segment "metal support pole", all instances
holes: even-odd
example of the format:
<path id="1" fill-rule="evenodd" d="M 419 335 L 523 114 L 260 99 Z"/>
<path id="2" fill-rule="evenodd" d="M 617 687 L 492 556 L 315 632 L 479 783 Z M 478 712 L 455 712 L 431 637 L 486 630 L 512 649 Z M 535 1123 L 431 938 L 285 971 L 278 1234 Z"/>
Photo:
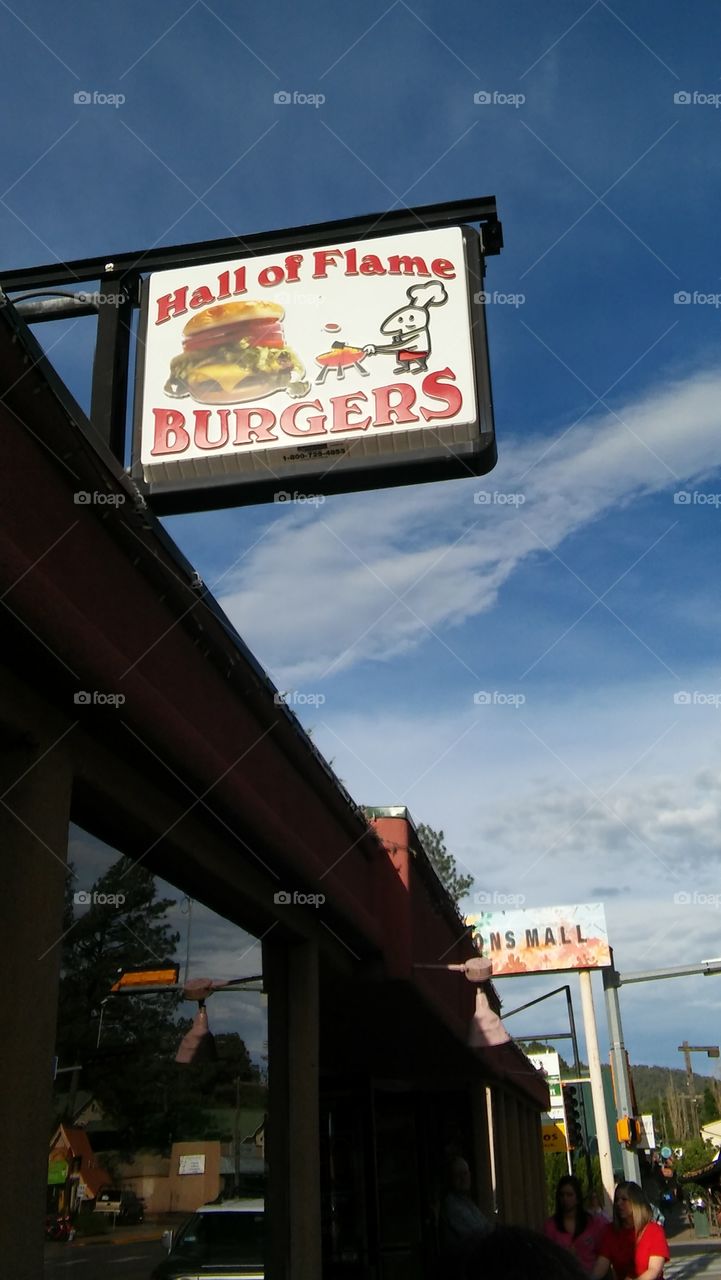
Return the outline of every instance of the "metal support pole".
<path id="1" fill-rule="evenodd" d="M 579 978 L 586 1043 L 601 1174 L 606 1201 L 606 1209 L 610 1213 L 614 1195 L 614 1176 L 600 1059 L 590 970 L 580 970 Z"/>
<path id="2" fill-rule="evenodd" d="M 633 1115 L 633 1106 L 626 1054 L 623 1038 L 617 980 L 618 976 L 613 965 L 603 969 L 603 982 L 615 1087 L 616 1113 L 619 1120 Z M 641 1184 L 639 1159 L 635 1151 L 622 1146 L 622 1155 L 624 1176 L 627 1181 L 632 1181 Z"/>
<path id="3" fill-rule="evenodd" d="M 103 441 L 123 466 L 125 465 L 125 444 L 130 345 L 133 304 L 131 297 L 121 284 L 119 276 L 108 274 L 101 281 L 101 291 L 96 295 L 100 300 L 92 384 L 90 420 Z"/>
<path id="4" fill-rule="evenodd" d="M 583 1089 L 581 1087 L 579 1094 L 580 1111 L 583 1129 L 585 1158 L 589 1193 L 589 1197 L 593 1190 L 593 1176 L 591 1156 L 589 1146 L 589 1135 Z M 581 1068 L 575 1020 L 570 985 L 566 985 L 565 989 L 574 1059 L 574 1069 L 576 1076 L 581 1076 Z"/>

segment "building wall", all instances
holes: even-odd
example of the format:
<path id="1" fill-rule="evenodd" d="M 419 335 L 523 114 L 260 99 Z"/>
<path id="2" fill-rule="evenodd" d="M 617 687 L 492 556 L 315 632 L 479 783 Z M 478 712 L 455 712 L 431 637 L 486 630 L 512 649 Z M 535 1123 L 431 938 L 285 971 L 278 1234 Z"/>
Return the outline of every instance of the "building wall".
<path id="1" fill-rule="evenodd" d="M 173 1212 L 192 1212 L 200 1206 L 217 1198 L 221 1188 L 220 1161 L 220 1145 L 219 1141 L 203 1142 L 192 1141 L 172 1144 L 170 1161 L 170 1171 L 168 1179 L 168 1211 Z M 178 1174 L 180 1155 L 205 1154 L 205 1172 L 201 1174 Z"/>

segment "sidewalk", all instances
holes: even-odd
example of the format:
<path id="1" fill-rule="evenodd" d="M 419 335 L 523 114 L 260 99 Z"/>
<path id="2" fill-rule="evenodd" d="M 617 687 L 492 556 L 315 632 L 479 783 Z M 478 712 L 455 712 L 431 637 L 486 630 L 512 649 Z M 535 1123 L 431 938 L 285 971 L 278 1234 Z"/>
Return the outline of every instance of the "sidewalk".
<path id="1" fill-rule="evenodd" d="M 175 1230 L 187 1220 L 188 1214 L 175 1214 L 134 1225 L 117 1225 L 106 1233 L 85 1237 L 78 1235 L 69 1245 L 67 1242 L 60 1245 L 63 1249 L 79 1247 L 89 1247 L 95 1245 L 124 1245 L 160 1241 L 164 1232 L 170 1229 Z"/>
<path id="2" fill-rule="evenodd" d="M 108 1245 L 124 1245 L 161 1240 L 163 1233 L 167 1228 L 163 1225 L 142 1223 L 131 1227 L 120 1227 L 107 1233 L 88 1237 L 77 1236 L 69 1245 L 69 1247 L 86 1247 L 103 1244 Z"/>
<path id="3" fill-rule="evenodd" d="M 695 1251 L 709 1249 L 721 1249 L 721 1238 L 717 1235 L 706 1237 L 701 1237 L 697 1235 L 692 1225 L 688 1225 L 686 1216 L 675 1207 L 667 1222 L 667 1237 L 671 1254 L 682 1254 L 690 1252 L 692 1247 Z"/>

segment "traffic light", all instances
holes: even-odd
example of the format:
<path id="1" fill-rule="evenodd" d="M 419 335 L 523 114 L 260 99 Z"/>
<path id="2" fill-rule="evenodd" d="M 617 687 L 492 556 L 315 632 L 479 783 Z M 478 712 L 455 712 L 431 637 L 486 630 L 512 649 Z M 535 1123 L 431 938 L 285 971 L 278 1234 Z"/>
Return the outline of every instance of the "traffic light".
<path id="1" fill-rule="evenodd" d="M 581 1149 L 584 1145 L 584 1138 L 581 1120 L 579 1094 L 578 1087 L 573 1084 L 564 1084 L 562 1088 L 566 1127 L 567 1142 L 569 1149 Z"/>

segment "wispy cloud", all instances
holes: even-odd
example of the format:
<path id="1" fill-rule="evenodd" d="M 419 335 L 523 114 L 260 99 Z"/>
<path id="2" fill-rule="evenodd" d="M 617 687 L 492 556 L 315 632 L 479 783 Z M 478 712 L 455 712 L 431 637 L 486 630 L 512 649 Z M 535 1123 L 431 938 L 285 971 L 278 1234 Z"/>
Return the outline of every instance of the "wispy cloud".
<path id="1" fill-rule="evenodd" d="M 402 655 L 443 630 L 445 641 L 453 645 L 447 630 L 490 609 L 513 572 L 530 557 L 555 552 L 569 536 L 639 498 L 701 480 L 717 468 L 721 375 L 715 370 L 670 383 L 618 408 L 561 427 L 545 440 L 500 439 L 501 462 L 492 474 L 481 479 L 346 497 L 313 509 L 288 512 L 229 581 L 221 603 L 261 660 L 283 685 L 299 685 L 370 660 L 380 662 Z"/>

